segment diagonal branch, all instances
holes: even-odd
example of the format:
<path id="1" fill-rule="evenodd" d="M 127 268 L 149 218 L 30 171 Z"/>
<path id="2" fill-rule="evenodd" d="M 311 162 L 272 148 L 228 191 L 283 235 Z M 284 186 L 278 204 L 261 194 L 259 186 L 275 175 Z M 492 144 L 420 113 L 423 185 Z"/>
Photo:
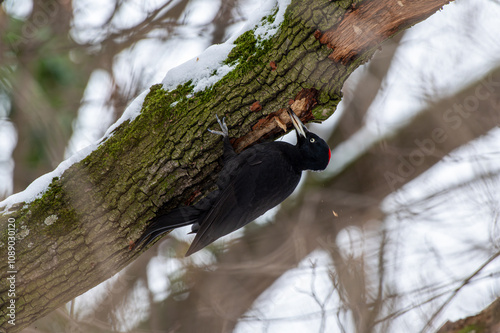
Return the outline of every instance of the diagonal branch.
<path id="1" fill-rule="evenodd" d="M 432 327 L 434 321 L 445 308 L 465 286 L 469 284 L 472 279 L 481 273 L 481 271 L 497 258 L 500 256 L 500 252 L 497 252 L 489 258 L 479 267 L 476 270 L 463 280 L 463 282 L 454 290 L 437 310 L 436 310 L 421 331 L 423 332 Z"/>

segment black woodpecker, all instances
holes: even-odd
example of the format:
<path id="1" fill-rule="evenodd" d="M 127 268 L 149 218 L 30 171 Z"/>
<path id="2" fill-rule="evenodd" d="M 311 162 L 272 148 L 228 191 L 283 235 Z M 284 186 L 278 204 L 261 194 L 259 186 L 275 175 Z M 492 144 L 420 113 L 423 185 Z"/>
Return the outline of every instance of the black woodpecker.
<path id="1" fill-rule="evenodd" d="M 192 225 L 192 232 L 196 235 L 186 254 L 188 256 L 202 249 L 216 240 L 244 226 L 285 200 L 294 190 L 298 184 L 303 170 L 324 170 L 328 165 L 331 155 L 330 149 L 325 141 L 307 129 L 293 111 L 288 108 L 288 113 L 291 119 L 297 135 L 297 144 L 293 145 L 285 142 L 273 142 L 257 144 L 237 154 L 230 143 L 227 127 L 223 118 L 222 122 L 216 117 L 222 131 L 209 130 L 212 134 L 222 135 L 224 144 L 223 161 L 224 165 L 218 176 L 217 189 L 210 193 L 204 198 L 194 205 L 177 208 L 164 215 L 157 215 L 134 245 L 138 247 L 142 242 L 144 247 L 163 234 L 181 226 Z"/>

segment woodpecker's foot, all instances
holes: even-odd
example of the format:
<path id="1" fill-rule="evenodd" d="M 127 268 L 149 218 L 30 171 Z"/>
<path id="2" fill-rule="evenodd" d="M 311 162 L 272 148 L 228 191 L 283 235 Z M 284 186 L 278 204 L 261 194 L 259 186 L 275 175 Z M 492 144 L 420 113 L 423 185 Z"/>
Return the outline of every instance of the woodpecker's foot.
<path id="1" fill-rule="evenodd" d="M 227 125 L 225 123 L 225 116 L 222 121 L 222 123 L 220 120 L 217 114 L 216 113 L 217 122 L 219 123 L 219 127 L 220 126 L 222 131 L 217 131 L 209 129 L 207 130 L 213 134 L 221 135 L 225 137 L 229 137 Z"/>

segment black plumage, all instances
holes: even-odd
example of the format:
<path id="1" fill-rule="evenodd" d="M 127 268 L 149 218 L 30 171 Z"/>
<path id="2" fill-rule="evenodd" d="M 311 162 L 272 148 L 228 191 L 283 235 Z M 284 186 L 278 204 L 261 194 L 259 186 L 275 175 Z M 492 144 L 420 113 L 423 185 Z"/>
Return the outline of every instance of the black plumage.
<path id="1" fill-rule="evenodd" d="M 187 256 L 205 247 L 221 237 L 242 227 L 282 202 L 291 194 L 298 184 L 303 170 L 324 170 L 330 161 L 330 150 L 326 142 L 315 134 L 308 131 L 296 115 L 289 108 L 288 113 L 297 132 L 297 142 L 295 146 L 285 142 L 273 142 L 258 144 L 245 150 L 239 154 L 235 153 L 229 141 L 228 130 L 224 120 L 222 122 L 217 118 L 222 131 L 209 131 L 223 136 L 224 148 L 223 161 L 224 165 L 219 174 L 217 185 L 218 189 L 212 192 L 193 206 L 180 207 L 164 215 L 157 216 L 135 244 L 145 246 L 161 235 L 175 228 L 192 224 L 192 230 L 196 235 L 185 256 Z"/>

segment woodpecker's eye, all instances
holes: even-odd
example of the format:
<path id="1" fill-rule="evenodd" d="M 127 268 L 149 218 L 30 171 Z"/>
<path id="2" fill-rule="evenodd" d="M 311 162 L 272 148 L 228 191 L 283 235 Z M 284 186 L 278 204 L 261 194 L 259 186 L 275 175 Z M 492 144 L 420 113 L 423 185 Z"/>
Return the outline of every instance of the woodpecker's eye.
<path id="1" fill-rule="evenodd" d="M 310 142 L 313 143 L 315 142 L 315 139 L 314 138 L 310 138 Z"/>

